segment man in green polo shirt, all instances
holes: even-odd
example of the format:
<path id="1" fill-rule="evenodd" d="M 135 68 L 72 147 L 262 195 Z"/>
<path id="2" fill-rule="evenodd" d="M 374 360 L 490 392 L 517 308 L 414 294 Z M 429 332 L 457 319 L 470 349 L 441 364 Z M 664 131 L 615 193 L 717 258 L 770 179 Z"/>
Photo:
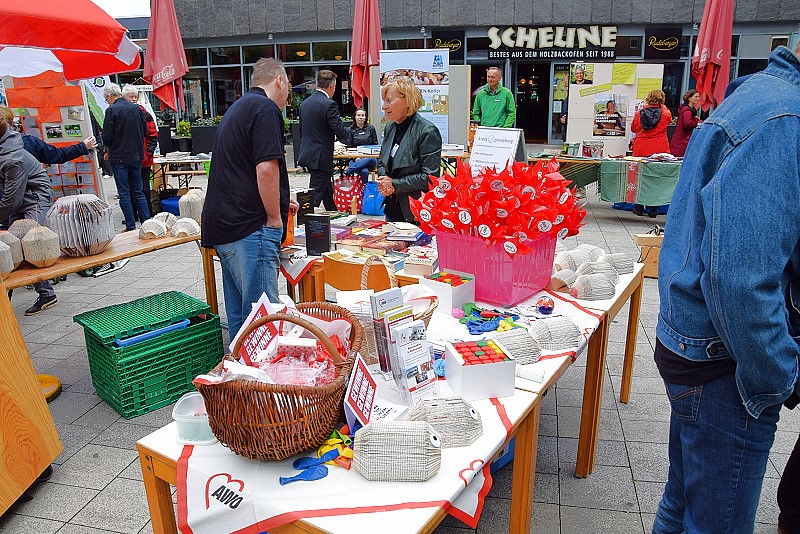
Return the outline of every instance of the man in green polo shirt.
<path id="1" fill-rule="evenodd" d="M 501 70 L 496 67 L 490 67 L 487 71 L 487 84 L 479 90 L 476 96 L 472 112 L 473 120 L 478 121 L 481 126 L 510 128 L 514 125 L 516 110 L 514 99 L 510 90 L 499 84 L 502 78 Z"/>

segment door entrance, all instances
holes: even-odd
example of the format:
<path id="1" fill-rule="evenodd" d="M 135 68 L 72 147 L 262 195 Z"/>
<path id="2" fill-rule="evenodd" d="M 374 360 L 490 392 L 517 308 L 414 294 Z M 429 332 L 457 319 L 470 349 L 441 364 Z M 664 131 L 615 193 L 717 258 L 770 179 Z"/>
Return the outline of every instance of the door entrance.
<path id="1" fill-rule="evenodd" d="M 515 63 L 515 77 L 517 114 L 516 121 L 517 127 L 524 130 L 527 143 L 547 144 L 548 140 L 549 120 L 550 111 L 549 106 L 552 81 L 550 77 L 550 63 L 521 63 Z"/>

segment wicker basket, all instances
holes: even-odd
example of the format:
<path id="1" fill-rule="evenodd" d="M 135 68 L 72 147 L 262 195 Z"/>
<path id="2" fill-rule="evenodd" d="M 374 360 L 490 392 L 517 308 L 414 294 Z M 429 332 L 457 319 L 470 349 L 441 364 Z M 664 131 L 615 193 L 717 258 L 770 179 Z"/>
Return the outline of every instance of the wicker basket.
<path id="1" fill-rule="evenodd" d="M 362 357 L 368 365 L 370 365 L 378 362 L 378 353 L 376 345 L 376 338 L 373 325 L 371 313 L 371 309 L 367 309 L 365 314 L 355 314 L 359 319 L 364 330 L 365 340 L 365 348 L 362 352 Z M 360 288 L 364 290 L 368 289 L 368 279 L 370 267 L 376 263 L 380 263 L 386 268 L 391 288 L 395 288 L 399 286 L 396 276 L 393 269 L 383 257 L 376 255 L 372 255 L 366 261 L 362 270 Z M 422 320 L 427 328 L 433 313 L 438 305 L 438 299 L 432 299 L 430 304 L 425 311 L 413 317 Z"/>
<path id="2" fill-rule="evenodd" d="M 342 415 L 342 405 L 348 376 L 354 363 L 354 354 L 361 350 L 364 337 L 363 329 L 357 318 L 345 308 L 322 302 L 297 304 L 297 309 L 308 315 L 328 319 L 345 318 L 352 324 L 350 339 L 352 356 L 343 362 L 331 341 L 319 328 L 305 320 L 286 314 L 272 314 L 255 321 L 239 338 L 232 354 L 237 354 L 244 339 L 255 329 L 269 322 L 286 321 L 302 326 L 322 341 L 335 361 L 337 376 L 334 382 L 326 386 L 308 386 L 273 384 L 252 381 L 236 380 L 213 385 L 196 384 L 204 399 L 211 429 L 218 440 L 234 452 L 249 459 L 281 460 L 318 446 L 327 439 Z M 223 361 L 215 369 L 222 369 Z"/>

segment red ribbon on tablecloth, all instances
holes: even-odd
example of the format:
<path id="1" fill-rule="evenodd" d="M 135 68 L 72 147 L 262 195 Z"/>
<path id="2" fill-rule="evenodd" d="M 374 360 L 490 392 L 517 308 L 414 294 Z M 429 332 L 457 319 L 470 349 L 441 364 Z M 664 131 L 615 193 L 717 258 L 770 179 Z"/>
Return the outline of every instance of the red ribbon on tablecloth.
<path id="1" fill-rule="evenodd" d="M 638 186 L 637 183 L 639 166 L 639 162 L 629 161 L 627 165 L 626 202 L 630 203 L 634 203 L 636 200 Z"/>

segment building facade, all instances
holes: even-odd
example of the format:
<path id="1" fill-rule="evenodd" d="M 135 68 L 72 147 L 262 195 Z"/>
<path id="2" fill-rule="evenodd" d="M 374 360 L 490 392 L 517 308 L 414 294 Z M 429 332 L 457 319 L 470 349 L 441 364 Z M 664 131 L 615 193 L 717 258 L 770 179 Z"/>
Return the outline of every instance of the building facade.
<path id="1" fill-rule="evenodd" d="M 690 56 L 703 12 L 703 0 L 578 0 L 569 3 L 558 0 L 490 0 L 478 2 L 462 0 L 402 1 L 378 0 L 385 49 L 449 47 L 451 64 L 470 64 L 472 92 L 485 83 L 486 67 L 499 66 L 504 74 L 502 83 L 514 93 L 518 106 L 517 127 L 524 128 L 528 141 L 558 143 L 564 136 L 558 117 L 565 94 L 562 81 L 573 61 L 591 62 L 664 63 L 663 87 L 668 96 L 668 105 L 676 110 L 682 93 L 695 85 L 690 73 Z M 335 97 L 345 115 L 352 115 L 353 107 L 349 87 L 350 42 L 352 34 L 353 0 L 317 0 L 313 3 L 294 0 L 174 0 L 190 70 L 184 81 L 188 119 L 221 115 L 248 87 L 253 64 L 261 57 L 274 57 L 284 62 L 293 88 L 286 116 L 293 118 L 320 68 L 333 69 L 340 77 Z M 740 0 L 736 2 L 732 44 L 731 78 L 763 69 L 771 49 L 789 42 L 790 36 L 800 28 L 800 3 L 796 0 Z"/>

